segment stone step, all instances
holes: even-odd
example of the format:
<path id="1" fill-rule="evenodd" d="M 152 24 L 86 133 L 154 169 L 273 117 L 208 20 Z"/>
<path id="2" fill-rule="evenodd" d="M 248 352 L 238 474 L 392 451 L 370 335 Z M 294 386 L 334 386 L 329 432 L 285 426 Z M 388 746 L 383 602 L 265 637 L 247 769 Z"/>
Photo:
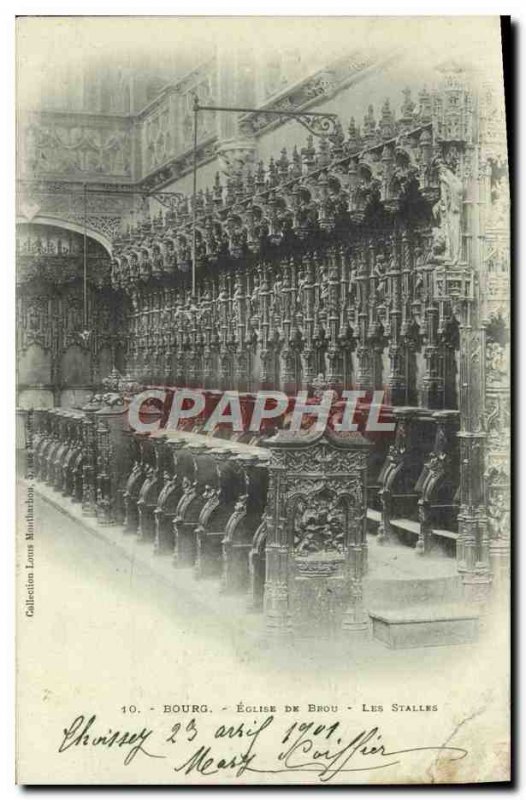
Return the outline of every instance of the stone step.
<path id="1" fill-rule="evenodd" d="M 369 610 L 369 614 L 372 621 L 372 636 L 390 648 L 397 649 L 447 645 L 458 645 L 471 643 L 477 639 L 479 630 L 479 617 L 477 612 L 472 608 L 456 604 L 442 604 L 412 607 Z"/>
<path id="2" fill-rule="evenodd" d="M 448 576 L 393 578 L 368 577 L 364 579 L 363 591 L 364 601 L 366 608 L 377 607 L 379 598 L 381 598 L 382 606 L 397 609 L 424 605 L 461 602 L 463 598 L 462 584 L 460 577 L 459 574 Z"/>

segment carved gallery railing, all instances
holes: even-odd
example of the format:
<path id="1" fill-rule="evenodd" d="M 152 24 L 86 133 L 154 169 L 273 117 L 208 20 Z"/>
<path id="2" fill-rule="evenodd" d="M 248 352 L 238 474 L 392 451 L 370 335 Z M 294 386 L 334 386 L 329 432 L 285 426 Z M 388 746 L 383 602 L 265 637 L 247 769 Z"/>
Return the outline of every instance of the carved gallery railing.
<path id="1" fill-rule="evenodd" d="M 467 265 L 469 242 L 461 230 L 463 144 L 458 130 L 454 141 L 437 136 L 440 99 L 421 92 L 418 113 L 407 92 L 398 121 L 386 102 L 378 126 L 370 108 L 361 135 L 352 120 L 347 139 L 338 124 L 330 138 L 322 137 L 317 150 L 311 145 L 270 162 L 266 170 L 261 162 L 255 174 L 243 169 L 233 173 L 224 188 L 217 177 L 214 187 L 196 195 L 198 289 L 193 297 L 190 286 L 193 210 L 187 197 L 153 218 L 146 215 L 115 242 L 111 283 L 123 295 L 128 343 L 126 370 L 139 380 L 246 390 L 269 384 L 291 390 L 311 386 L 320 372 L 330 385 L 354 385 L 368 389 L 388 386 L 393 404 L 455 409 L 458 403 L 455 380 L 458 339 L 458 305 L 472 297 L 472 277 Z"/>

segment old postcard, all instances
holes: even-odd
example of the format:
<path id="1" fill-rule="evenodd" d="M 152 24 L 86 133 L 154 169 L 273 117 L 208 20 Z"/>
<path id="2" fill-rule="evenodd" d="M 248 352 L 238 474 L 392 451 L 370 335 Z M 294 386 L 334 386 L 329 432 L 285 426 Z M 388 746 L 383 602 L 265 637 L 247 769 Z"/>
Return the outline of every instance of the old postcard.
<path id="1" fill-rule="evenodd" d="M 494 17 L 19 17 L 17 20 L 17 779 L 20 784 L 366 785 L 487 783 L 510 781 L 510 363 L 510 207 L 501 19 Z"/>

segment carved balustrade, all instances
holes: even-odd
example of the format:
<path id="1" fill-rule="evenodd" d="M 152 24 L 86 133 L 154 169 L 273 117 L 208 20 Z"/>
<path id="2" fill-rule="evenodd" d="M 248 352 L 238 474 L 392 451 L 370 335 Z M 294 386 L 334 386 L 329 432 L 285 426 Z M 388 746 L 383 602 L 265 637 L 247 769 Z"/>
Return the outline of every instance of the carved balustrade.
<path id="1" fill-rule="evenodd" d="M 452 373 L 447 324 L 454 322 L 448 299 L 455 286 L 450 274 L 453 263 L 462 274 L 461 291 L 469 291 L 470 274 L 465 264 L 466 252 L 457 229 L 445 210 L 444 194 L 453 197 L 457 213 L 462 155 L 450 140 L 438 135 L 436 117 L 440 97 L 421 92 L 418 108 L 406 92 L 399 119 L 385 103 L 378 125 L 370 108 L 361 132 L 353 120 L 346 138 L 339 126 L 315 148 L 311 138 L 300 153 L 297 148 L 254 170 L 230 171 L 225 187 L 219 181 L 197 195 L 196 297 L 190 295 L 191 201 L 186 197 L 151 217 L 147 211 L 114 243 L 113 286 L 124 296 L 127 367 L 137 379 L 218 388 L 254 389 L 258 386 L 278 386 L 287 390 L 309 387 L 321 372 L 330 384 L 370 388 L 388 387 L 394 405 L 424 405 L 431 408 L 455 407 L 448 395 Z M 443 278 L 434 276 L 440 264 Z"/>

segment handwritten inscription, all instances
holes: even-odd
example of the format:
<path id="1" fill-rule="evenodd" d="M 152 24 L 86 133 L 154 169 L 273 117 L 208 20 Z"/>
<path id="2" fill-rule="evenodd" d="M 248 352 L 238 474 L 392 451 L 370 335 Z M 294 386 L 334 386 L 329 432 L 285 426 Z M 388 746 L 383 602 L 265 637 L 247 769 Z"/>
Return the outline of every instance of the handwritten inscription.
<path id="1" fill-rule="evenodd" d="M 207 728 L 192 718 L 186 723 L 176 723 L 168 730 L 141 727 L 131 730 L 104 728 L 94 715 L 78 715 L 63 731 L 57 752 L 64 754 L 73 748 L 96 747 L 103 751 L 120 751 L 125 766 L 129 766 L 141 757 L 160 759 L 175 773 L 189 777 L 227 774 L 233 778 L 240 778 L 247 773 L 266 775 L 289 773 L 311 773 L 312 777 L 322 783 L 330 782 L 339 775 L 385 769 L 399 764 L 412 753 L 428 752 L 451 761 L 463 759 L 469 752 L 461 747 L 434 745 L 407 746 L 395 741 L 386 744 L 379 726 L 348 732 L 338 719 L 324 725 L 313 721 L 294 721 L 284 730 L 272 713 L 249 724 L 245 721 L 233 724 L 224 723 Z"/>

